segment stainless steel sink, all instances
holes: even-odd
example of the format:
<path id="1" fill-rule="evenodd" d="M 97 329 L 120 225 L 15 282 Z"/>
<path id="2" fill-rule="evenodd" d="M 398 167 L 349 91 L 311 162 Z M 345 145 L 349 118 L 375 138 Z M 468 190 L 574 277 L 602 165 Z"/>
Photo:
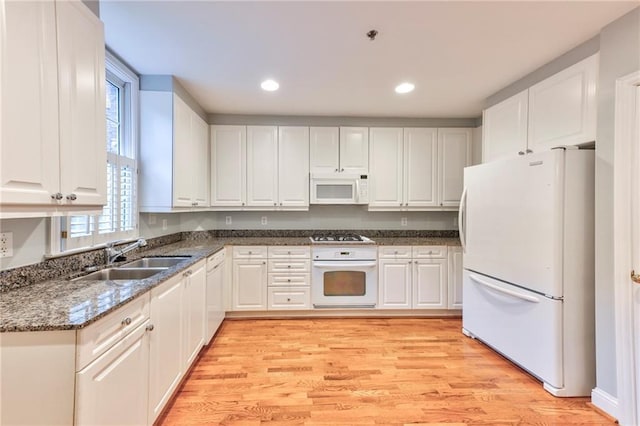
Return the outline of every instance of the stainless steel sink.
<path id="1" fill-rule="evenodd" d="M 108 280 L 141 280 L 153 276 L 166 270 L 166 267 L 162 268 L 157 267 L 155 268 L 129 268 L 121 267 L 119 268 L 111 268 L 100 270 L 84 276 L 76 278 L 72 281 L 87 280 L 95 281 Z"/>
<path id="2" fill-rule="evenodd" d="M 150 257 L 142 258 L 132 262 L 125 264 L 119 268 L 152 268 L 159 267 L 166 268 L 171 267 L 191 257 L 189 256 L 176 256 L 174 257 Z"/>

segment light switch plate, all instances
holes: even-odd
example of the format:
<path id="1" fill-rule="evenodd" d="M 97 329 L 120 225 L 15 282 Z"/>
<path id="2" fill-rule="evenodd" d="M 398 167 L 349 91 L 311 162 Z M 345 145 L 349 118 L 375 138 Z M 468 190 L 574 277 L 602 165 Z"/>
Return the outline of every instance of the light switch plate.
<path id="1" fill-rule="evenodd" d="M 0 234 L 0 258 L 9 257 L 13 256 L 13 232 L 4 232 Z"/>

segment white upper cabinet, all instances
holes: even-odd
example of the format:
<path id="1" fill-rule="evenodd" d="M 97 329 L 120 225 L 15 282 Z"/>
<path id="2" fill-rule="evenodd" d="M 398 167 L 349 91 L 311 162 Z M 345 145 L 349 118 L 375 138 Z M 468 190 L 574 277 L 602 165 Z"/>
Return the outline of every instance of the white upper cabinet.
<path id="1" fill-rule="evenodd" d="M 427 128 L 370 128 L 370 197 L 369 208 L 373 210 L 420 210 L 457 208 L 463 187 L 463 168 L 471 163 L 471 129 L 461 128 L 432 129 Z"/>
<path id="2" fill-rule="evenodd" d="M 59 2 L 9 2 L 0 4 L 0 46 L 0 61 L 3 65 L 0 75 L 0 152 L 0 202 L 20 217 L 20 205 L 33 212 L 33 205 L 41 205 L 44 213 L 61 208 L 72 209 L 74 205 L 88 206 L 100 206 L 106 202 L 106 141 L 104 36 L 102 23 L 81 1 Z"/>
<path id="3" fill-rule="evenodd" d="M 312 173 L 331 173 L 339 171 L 339 131 L 338 127 L 310 127 L 310 169 Z"/>
<path id="4" fill-rule="evenodd" d="M 438 130 L 439 176 L 439 205 L 445 207 L 458 207 L 463 189 L 463 169 L 471 164 L 471 154 L 472 130 L 467 128 L 444 128 Z"/>
<path id="5" fill-rule="evenodd" d="M 247 205 L 261 207 L 273 207 L 277 205 L 278 193 L 278 136 L 277 127 L 273 126 L 247 126 Z"/>
<path id="6" fill-rule="evenodd" d="M 529 107 L 528 148 L 535 152 L 548 149 L 562 145 L 573 145 L 588 142 L 595 141 L 596 131 L 598 60 L 600 55 L 596 54 L 556 74 L 533 86 L 529 90 Z"/>
<path id="7" fill-rule="evenodd" d="M 404 165 L 405 169 L 404 178 L 404 204 L 408 207 L 433 207 L 437 206 L 437 162 L 438 156 L 437 129 L 425 128 L 406 128 L 404 131 L 404 142 L 405 156 Z"/>
<path id="8" fill-rule="evenodd" d="M 246 202 L 246 141 L 247 135 L 245 126 L 214 125 L 211 128 L 211 186 L 211 205 L 215 207 L 244 206 Z"/>
<path id="9" fill-rule="evenodd" d="M 369 152 L 369 129 L 365 127 L 310 127 L 310 173 L 331 173 L 340 172 L 362 174 L 368 174 Z"/>
<path id="10" fill-rule="evenodd" d="M 368 166 L 369 132 L 367 127 L 340 127 L 340 172 L 360 174 L 368 174 Z"/>
<path id="11" fill-rule="evenodd" d="M 483 111 L 483 163 L 501 158 L 546 150 L 559 146 L 576 145 L 595 141 L 597 116 L 597 87 L 599 54 L 595 54 L 536 84 L 524 91 Z"/>
<path id="12" fill-rule="evenodd" d="M 525 90 L 483 111 L 483 145 L 482 150 L 483 158 L 483 162 L 493 161 L 500 158 L 518 155 L 518 152 L 525 152 L 527 144 L 528 90 Z"/>
<path id="13" fill-rule="evenodd" d="M 297 207 L 308 208 L 309 204 L 309 127 L 279 127 L 278 132 L 278 207 L 288 207 L 292 208 Z"/>
<path id="14" fill-rule="evenodd" d="M 404 199 L 403 195 L 404 179 L 404 159 L 403 128 L 370 128 L 370 160 L 369 164 L 370 176 L 369 182 L 370 206 L 381 207 L 390 207 L 397 208 L 403 205 Z"/>
<path id="15" fill-rule="evenodd" d="M 141 163 L 140 188 L 140 211 L 154 212 L 170 211 L 174 208 L 199 208 L 208 207 L 208 127 L 202 118 L 184 101 L 176 93 L 164 91 L 140 91 L 141 133 L 140 156 Z"/>

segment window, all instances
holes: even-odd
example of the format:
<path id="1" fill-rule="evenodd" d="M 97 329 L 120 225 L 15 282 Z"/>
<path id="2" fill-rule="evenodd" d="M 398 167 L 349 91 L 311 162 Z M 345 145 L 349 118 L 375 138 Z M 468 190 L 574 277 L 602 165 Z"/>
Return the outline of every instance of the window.
<path id="1" fill-rule="evenodd" d="M 138 234 L 137 185 L 137 163 L 136 159 L 137 145 L 136 131 L 137 113 L 138 79 L 136 75 L 107 51 L 106 56 L 106 105 L 107 193 L 107 202 L 100 215 L 91 216 L 87 215 L 66 217 L 60 220 L 60 243 L 59 252 L 89 247 L 115 240 L 136 238 Z"/>

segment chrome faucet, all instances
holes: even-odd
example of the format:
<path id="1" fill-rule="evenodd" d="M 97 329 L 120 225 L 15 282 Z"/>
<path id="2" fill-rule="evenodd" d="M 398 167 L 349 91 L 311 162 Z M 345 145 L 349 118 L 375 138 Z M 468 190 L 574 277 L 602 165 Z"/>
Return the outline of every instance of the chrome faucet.
<path id="1" fill-rule="evenodd" d="M 147 245 L 145 238 L 140 238 L 135 242 L 119 250 L 114 248 L 114 245 L 120 241 L 114 241 L 107 244 L 105 251 L 105 255 L 107 260 L 106 264 L 108 266 L 112 265 L 117 258 L 139 247 L 143 247 Z"/>

